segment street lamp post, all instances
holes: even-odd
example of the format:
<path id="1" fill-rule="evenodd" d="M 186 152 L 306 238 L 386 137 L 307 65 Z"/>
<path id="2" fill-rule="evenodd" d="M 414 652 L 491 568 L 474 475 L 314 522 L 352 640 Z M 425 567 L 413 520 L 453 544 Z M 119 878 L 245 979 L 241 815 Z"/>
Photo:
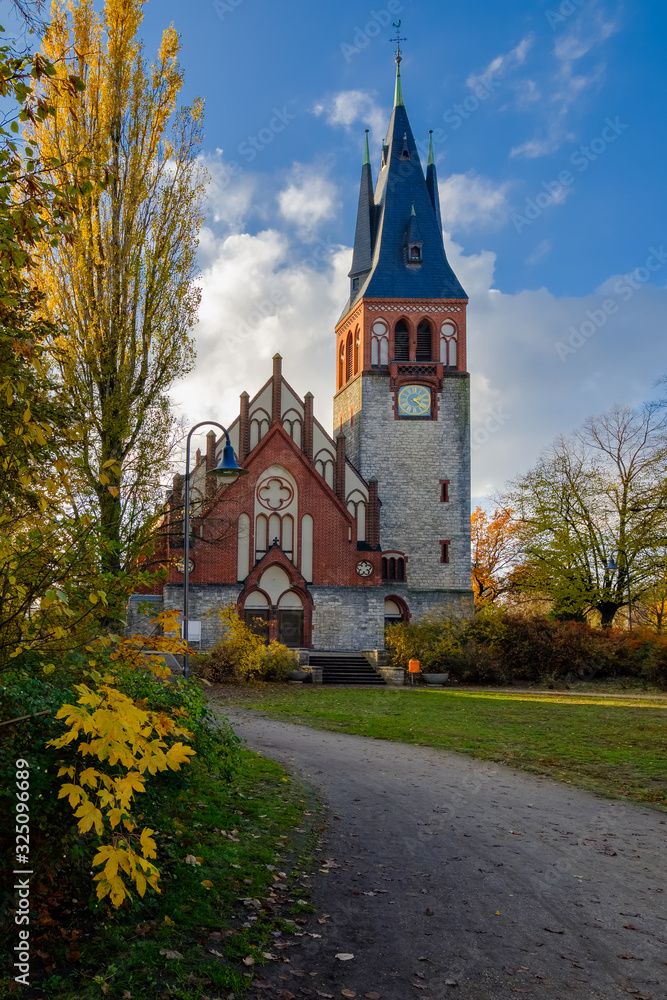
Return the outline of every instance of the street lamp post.
<path id="1" fill-rule="evenodd" d="M 220 463 L 206 474 L 214 475 L 223 483 L 232 483 L 241 476 L 247 474 L 248 470 L 241 468 L 236 460 L 227 429 L 215 421 L 203 421 L 194 426 L 188 434 L 186 446 L 186 465 L 184 507 L 184 585 L 183 608 L 183 636 L 186 646 L 184 657 L 184 678 L 189 679 L 188 625 L 189 605 L 189 562 L 190 540 L 190 450 L 192 434 L 200 428 L 209 425 L 217 427 L 224 433 L 226 441 Z"/>
<path id="2" fill-rule="evenodd" d="M 629 567 L 627 563 L 627 555 L 626 557 L 627 590 L 628 598 L 628 618 L 629 630 L 632 630 L 632 616 L 631 593 L 631 581 Z M 615 561 L 613 556 L 610 556 L 607 566 L 607 569 L 613 573 L 619 568 Z"/>

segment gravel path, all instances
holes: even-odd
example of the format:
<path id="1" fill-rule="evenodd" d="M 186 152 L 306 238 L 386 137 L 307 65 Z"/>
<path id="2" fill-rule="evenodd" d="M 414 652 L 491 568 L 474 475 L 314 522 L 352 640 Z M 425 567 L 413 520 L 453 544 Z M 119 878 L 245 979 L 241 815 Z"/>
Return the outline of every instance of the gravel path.
<path id="1" fill-rule="evenodd" d="M 327 875 L 314 867 L 312 900 L 318 912 L 301 930 L 321 934 L 322 938 L 303 937 L 288 966 L 264 966 L 261 974 L 273 985 L 255 993 L 259 997 L 345 996 L 377 994 L 384 1000 L 460 998 L 468 1000 L 512 1000 L 518 994 L 553 1000 L 632 997 L 636 1000 L 664 1000 L 667 996 L 667 892 L 665 876 L 667 817 L 663 812 L 604 799 L 563 784 L 457 754 L 343 734 L 335 734 L 265 717 L 258 712 L 224 707 L 238 733 L 255 749 L 285 764 L 320 796 L 331 815 L 318 860 L 335 860 Z M 355 955 L 343 962 L 336 953 Z"/>

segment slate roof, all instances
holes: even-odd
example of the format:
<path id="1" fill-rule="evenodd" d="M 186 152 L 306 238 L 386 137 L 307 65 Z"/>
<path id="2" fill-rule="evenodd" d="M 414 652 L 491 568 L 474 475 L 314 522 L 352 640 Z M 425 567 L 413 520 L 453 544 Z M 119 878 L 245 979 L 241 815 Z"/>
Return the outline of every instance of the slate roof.
<path id="1" fill-rule="evenodd" d="M 366 156 L 363 164 L 353 262 L 350 278 L 359 278 L 358 288 L 353 290 L 342 317 L 363 297 L 433 298 L 468 299 L 466 294 L 448 262 L 443 242 L 435 163 L 430 161 L 425 178 L 407 113 L 402 101 L 402 89 L 397 85 L 397 102 L 393 110 L 383 151 L 383 160 L 373 196 L 371 168 Z M 418 267 L 406 266 L 406 249 L 413 205 L 421 241 L 423 263 Z M 396 79 L 400 84 L 400 65 Z"/>

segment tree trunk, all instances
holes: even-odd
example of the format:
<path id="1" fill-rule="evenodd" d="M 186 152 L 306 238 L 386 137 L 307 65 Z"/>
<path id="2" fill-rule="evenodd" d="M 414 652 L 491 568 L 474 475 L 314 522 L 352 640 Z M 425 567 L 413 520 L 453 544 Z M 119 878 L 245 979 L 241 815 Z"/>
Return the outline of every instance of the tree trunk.
<path id="1" fill-rule="evenodd" d="M 600 614 L 602 627 L 607 628 L 611 627 L 616 613 L 623 605 L 612 601 L 604 601 L 597 604 L 597 609 Z"/>

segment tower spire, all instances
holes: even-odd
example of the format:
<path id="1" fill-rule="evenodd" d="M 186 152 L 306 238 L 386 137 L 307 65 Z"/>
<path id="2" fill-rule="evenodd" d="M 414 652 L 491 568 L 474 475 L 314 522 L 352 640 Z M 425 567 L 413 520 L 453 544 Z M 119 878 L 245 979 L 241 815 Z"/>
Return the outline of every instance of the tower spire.
<path id="1" fill-rule="evenodd" d="M 369 129 L 365 129 L 365 149 L 363 162 L 363 166 L 370 165 L 369 138 L 368 137 L 369 133 Z"/>

